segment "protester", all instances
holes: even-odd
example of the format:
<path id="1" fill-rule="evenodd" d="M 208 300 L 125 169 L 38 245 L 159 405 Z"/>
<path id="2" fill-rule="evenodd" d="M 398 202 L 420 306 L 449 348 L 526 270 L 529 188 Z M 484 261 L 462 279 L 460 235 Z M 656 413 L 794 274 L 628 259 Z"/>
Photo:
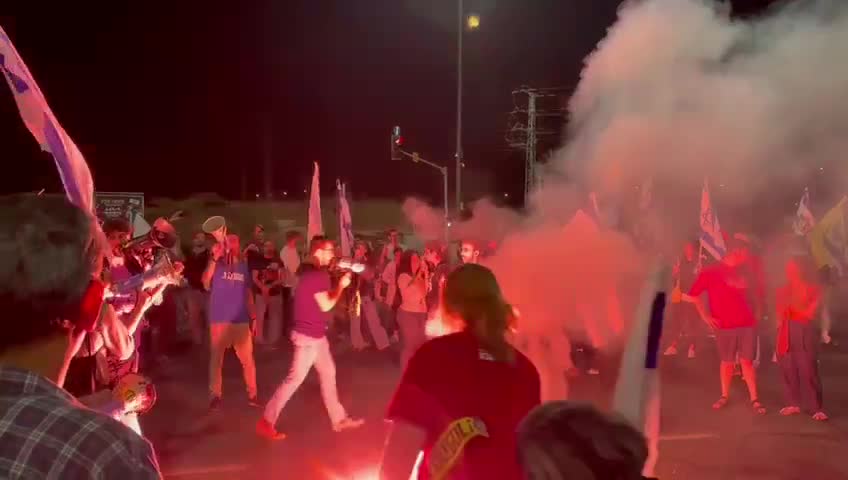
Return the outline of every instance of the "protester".
<path id="1" fill-rule="evenodd" d="M 185 269 L 183 274 L 187 282 L 187 286 L 183 290 L 192 342 L 196 345 L 204 344 L 205 332 L 207 331 L 205 314 L 208 301 L 208 294 L 203 286 L 202 275 L 209 261 L 210 255 L 207 236 L 202 232 L 196 232 L 193 237 L 191 247 L 184 252 L 185 262 Z"/>
<path id="2" fill-rule="evenodd" d="M 225 351 L 232 346 L 242 366 L 244 380 L 246 385 L 249 405 L 258 407 L 255 364 L 253 354 L 253 341 L 252 336 L 256 320 L 255 308 L 250 290 L 250 277 L 247 264 L 240 252 L 239 237 L 233 234 L 227 235 L 228 251 L 226 255 L 223 245 L 217 244 L 213 247 L 211 259 L 202 277 L 204 287 L 210 292 L 209 305 L 209 329 L 210 349 L 209 372 L 210 410 L 217 410 L 221 408 L 222 388 L 222 376 L 221 372 Z"/>
<path id="3" fill-rule="evenodd" d="M 751 405 L 756 414 L 765 414 L 766 410 L 763 404 L 759 401 L 756 380 L 756 370 L 753 364 L 757 348 L 756 321 L 748 290 L 753 287 L 746 279 L 746 274 L 740 269 L 746 257 L 745 245 L 738 241 L 733 241 L 728 247 L 728 251 L 720 262 L 702 269 L 688 293 L 682 295 L 683 299 L 694 304 L 702 319 L 715 331 L 720 361 L 721 396 L 713 405 L 713 409 L 723 409 L 729 401 L 730 387 L 734 372 L 734 365 L 738 358 L 749 393 Z M 705 293 L 708 295 L 709 313 L 705 310 L 700 296 Z"/>
<path id="4" fill-rule="evenodd" d="M 782 372 L 787 405 L 779 411 L 781 415 L 787 416 L 801 413 L 801 407 L 806 399 L 814 420 L 821 421 L 829 420 L 822 407 L 822 388 L 818 368 L 818 358 L 817 354 L 820 335 L 819 330 L 814 323 L 820 309 L 822 297 L 822 289 L 815 282 L 808 259 L 796 257 L 787 261 L 785 269 L 786 282 L 777 292 L 777 306 L 776 310 L 778 318 L 777 353 Z"/>
<path id="5" fill-rule="evenodd" d="M 481 254 L 481 247 L 479 242 L 473 240 L 465 239 L 460 243 L 460 259 L 463 264 L 478 264 Z"/>
<path id="6" fill-rule="evenodd" d="M 450 270 L 450 266 L 445 257 L 446 247 L 442 242 L 436 241 L 430 241 L 425 248 L 424 259 L 428 265 L 428 269 L 431 273 L 430 278 L 430 284 L 426 299 L 428 314 L 431 317 L 438 308 L 441 301 L 441 294 L 445 281 Z"/>
<path id="7" fill-rule="evenodd" d="M 396 254 L 399 248 L 401 251 L 406 250 L 406 246 L 402 242 L 400 233 L 396 229 L 392 229 L 387 232 L 387 240 L 382 249 L 378 264 L 379 268 L 383 268 L 388 264 L 396 259 Z"/>
<path id="8" fill-rule="evenodd" d="M 683 255 L 674 267 L 673 275 L 674 281 L 670 311 L 670 322 L 666 323 L 669 337 L 673 339 L 671 344 L 666 348 L 664 355 L 669 356 L 677 355 L 679 347 L 688 348 L 687 357 L 693 360 L 696 356 L 696 348 L 697 330 L 699 323 L 698 312 L 692 303 L 682 301 L 682 293 L 690 291 L 698 272 L 699 262 L 697 250 L 694 242 L 687 242 L 684 247 Z"/>
<path id="9" fill-rule="evenodd" d="M 335 247 L 332 241 L 317 235 L 310 243 L 310 261 L 301 265 L 298 283 L 294 296 L 294 320 L 291 338 L 295 348 L 289 374 L 266 405 L 263 417 L 257 423 L 256 430 L 258 435 L 273 440 L 284 439 L 286 435 L 276 430 L 276 424 L 280 413 L 303 382 L 314 365 L 321 383 L 321 391 L 333 428 L 337 432 L 362 426 L 363 420 L 350 418 L 339 400 L 336 384 L 336 369 L 326 335 L 331 316 L 331 312 L 351 282 L 350 272 L 343 274 L 334 288 L 327 268 L 335 256 Z"/>
<path id="10" fill-rule="evenodd" d="M 0 340 L 0 478 L 77 479 L 161 479 L 152 446 L 139 435 L 105 415 L 81 406 L 73 397 L 56 385 L 67 369 L 70 358 L 75 352 L 69 343 L 71 329 L 85 329 L 77 318 L 87 288 L 100 273 L 103 249 L 95 238 L 91 217 L 62 197 L 13 196 L 0 198 L 0 248 L 4 253 L 0 258 L 0 306 L 8 318 L 27 320 L 8 323 Z M 63 318 L 75 318 L 74 324 Z"/>
<path id="11" fill-rule="evenodd" d="M 397 268 L 397 286 L 401 299 L 401 303 L 396 316 L 402 346 L 401 357 L 401 364 L 404 368 L 413 354 L 426 340 L 426 330 L 427 312 L 426 297 L 428 289 L 429 275 L 426 263 L 422 261 L 417 252 L 410 250 L 403 253 Z"/>
<path id="12" fill-rule="evenodd" d="M 380 312 L 383 323 L 387 330 L 392 332 L 391 338 L 393 342 L 398 342 L 398 331 L 396 319 L 396 313 L 400 303 L 400 295 L 397 294 L 397 269 L 403 254 L 402 248 L 397 248 L 393 254 L 393 260 L 385 265 L 380 276 L 380 281 L 375 290 L 375 296 L 378 302 L 378 311 Z"/>
<path id="13" fill-rule="evenodd" d="M 592 406 L 563 401 L 544 403 L 532 411 L 520 424 L 517 435 L 519 457 L 524 479 L 543 480 L 643 480 L 642 471 L 648 455 L 648 450 L 644 437 L 634 428 L 622 419 L 601 413 Z"/>
<path id="14" fill-rule="evenodd" d="M 254 228 L 252 240 L 246 245 L 242 253 L 246 260 L 246 261 L 251 262 L 257 257 L 261 256 L 263 251 L 263 246 L 265 242 L 265 230 L 263 225 L 257 224 Z"/>
<path id="15" fill-rule="evenodd" d="M 287 339 L 291 325 L 292 311 L 292 294 L 297 281 L 297 274 L 301 261 L 301 254 L 299 250 L 299 245 L 303 238 L 299 232 L 293 231 L 286 232 L 286 243 L 280 252 L 280 258 L 285 269 L 283 289 L 284 317 L 283 333 Z"/>
<path id="16" fill-rule="evenodd" d="M 530 361 L 507 343 L 506 337 L 512 310 L 506 303 L 493 273 L 482 266 L 466 265 L 453 272 L 447 280 L 444 295 L 444 309 L 447 320 L 453 324 L 458 332 L 431 340 L 418 349 L 410 360 L 388 409 L 387 418 L 392 422 L 381 468 L 381 480 L 408 480 L 420 450 L 424 453 L 417 479 L 457 478 L 522 480 L 516 453 L 516 428 L 523 417 L 539 403 L 540 382 L 538 374 Z"/>
<path id="17" fill-rule="evenodd" d="M 366 266 L 365 270 L 358 274 L 354 274 L 352 280 L 353 288 L 354 305 L 360 308 L 354 308 L 350 317 L 351 339 L 352 346 L 356 350 L 362 350 L 367 346 L 362 334 L 361 325 L 361 318 L 365 317 L 366 322 L 377 349 L 381 351 L 386 349 L 390 344 L 387 334 L 381 323 L 376 304 L 373 297 L 375 288 L 374 281 L 376 275 L 374 266 L 370 260 L 368 246 L 365 242 L 360 241 L 356 243 L 353 260 Z"/>
<path id="18" fill-rule="evenodd" d="M 266 241 L 263 245 L 262 255 L 254 256 L 250 266 L 253 283 L 253 290 L 256 312 L 255 343 L 262 345 L 274 346 L 279 340 L 283 324 L 283 303 L 282 290 L 286 273 L 277 254 L 276 247 L 272 241 Z"/>

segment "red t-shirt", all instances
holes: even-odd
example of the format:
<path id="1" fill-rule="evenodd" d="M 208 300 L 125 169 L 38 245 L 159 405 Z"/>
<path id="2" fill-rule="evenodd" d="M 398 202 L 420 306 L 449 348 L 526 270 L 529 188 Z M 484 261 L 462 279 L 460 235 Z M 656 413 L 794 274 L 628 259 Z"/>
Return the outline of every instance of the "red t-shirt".
<path id="1" fill-rule="evenodd" d="M 400 420 L 422 428 L 427 434 L 424 460 L 419 470 L 419 480 L 431 479 L 429 469 L 436 442 L 456 420 L 472 419 L 485 430 L 486 436 L 475 436 L 466 443 L 461 455 L 446 478 L 453 480 L 495 479 L 506 480 L 522 478 L 516 455 L 516 427 L 531 409 L 540 404 L 540 381 L 538 373 L 528 358 L 516 350 L 514 363 L 498 362 L 480 348 L 476 339 L 470 334 L 463 332 L 433 339 L 421 346 L 410 360 L 388 410 L 387 419 Z M 454 425 L 453 433 L 459 429 Z"/>
<path id="2" fill-rule="evenodd" d="M 689 293 L 690 296 L 697 297 L 706 292 L 708 296 L 711 317 L 716 319 L 719 329 L 729 329 L 754 326 L 756 322 L 749 299 L 750 289 L 755 288 L 746 275 L 738 269 L 720 263 L 703 268 L 696 279 Z"/>

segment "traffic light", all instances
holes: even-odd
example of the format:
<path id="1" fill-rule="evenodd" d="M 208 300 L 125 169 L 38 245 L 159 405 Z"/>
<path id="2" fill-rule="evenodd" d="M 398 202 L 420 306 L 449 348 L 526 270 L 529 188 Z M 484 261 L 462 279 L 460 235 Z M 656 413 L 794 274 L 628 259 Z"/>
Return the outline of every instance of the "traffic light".
<path id="1" fill-rule="evenodd" d="M 391 140 L 391 159 L 396 161 L 401 159 L 402 155 L 401 152 L 401 148 L 403 145 L 403 138 L 401 135 L 400 128 L 399 126 L 395 126 L 392 131 Z"/>

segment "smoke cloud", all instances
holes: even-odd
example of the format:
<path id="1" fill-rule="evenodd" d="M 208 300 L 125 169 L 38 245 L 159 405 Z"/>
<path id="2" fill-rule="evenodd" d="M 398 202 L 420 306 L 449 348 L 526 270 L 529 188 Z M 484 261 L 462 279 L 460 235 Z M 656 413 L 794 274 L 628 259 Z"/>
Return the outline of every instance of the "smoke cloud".
<path id="1" fill-rule="evenodd" d="M 735 20 L 712 2 L 693 0 L 646 0 L 624 4 L 617 21 L 587 60 L 577 89 L 569 103 L 569 124 L 564 143 L 549 163 L 543 186 L 522 217 L 484 202 L 475 208 L 473 221 L 453 226 L 455 237 L 486 237 L 502 241 L 499 251 L 485 261 L 496 273 L 507 297 L 522 313 L 522 329 L 537 337 L 568 332 L 569 338 L 587 338 L 600 347 L 616 345 L 625 332 L 648 257 L 658 252 L 676 256 L 681 242 L 698 234 L 700 189 L 707 178 L 723 230 L 751 232 L 763 237 L 790 232 L 785 221 L 807 185 L 817 204 L 825 207 L 844 192 L 845 170 L 843 159 L 848 145 L 848 67 L 842 50 L 848 43 L 848 3 L 841 0 L 799 1 L 752 21 Z M 635 246 L 628 232 L 637 224 L 650 229 L 659 242 L 651 253 Z M 441 225 L 441 217 L 428 218 L 425 208 L 406 203 L 414 225 Z M 602 222 L 617 217 L 619 228 L 600 228 L 587 194 L 597 192 Z M 648 181 L 652 186 L 649 210 L 639 208 L 640 190 Z"/>

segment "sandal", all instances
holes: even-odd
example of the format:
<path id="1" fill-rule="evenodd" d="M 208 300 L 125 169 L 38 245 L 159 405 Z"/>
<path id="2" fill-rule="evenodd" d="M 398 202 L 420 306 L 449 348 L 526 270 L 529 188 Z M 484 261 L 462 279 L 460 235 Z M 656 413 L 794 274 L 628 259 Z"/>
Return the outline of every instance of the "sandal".
<path id="1" fill-rule="evenodd" d="M 820 421 L 820 422 L 829 420 L 829 418 L 823 411 L 819 411 L 812 415 L 813 420 Z"/>
<path id="2" fill-rule="evenodd" d="M 763 415 L 766 414 L 766 410 L 764 406 L 759 400 L 755 399 L 751 401 L 751 405 L 755 413 L 759 415 Z"/>
<path id="3" fill-rule="evenodd" d="M 729 400 L 730 399 L 726 396 L 721 396 L 712 406 L 713 410 L 718 410 L 723 408 L 728 404 Z"/>
<path id="4" fill-rule="evenodd" d="M 796 406 L 789 406 L 782 408 L 779 412 L 779 414 L 783 416 L 787 416 L 796 415 L 801 413 L 801 411 L 800 407 Z"/>

